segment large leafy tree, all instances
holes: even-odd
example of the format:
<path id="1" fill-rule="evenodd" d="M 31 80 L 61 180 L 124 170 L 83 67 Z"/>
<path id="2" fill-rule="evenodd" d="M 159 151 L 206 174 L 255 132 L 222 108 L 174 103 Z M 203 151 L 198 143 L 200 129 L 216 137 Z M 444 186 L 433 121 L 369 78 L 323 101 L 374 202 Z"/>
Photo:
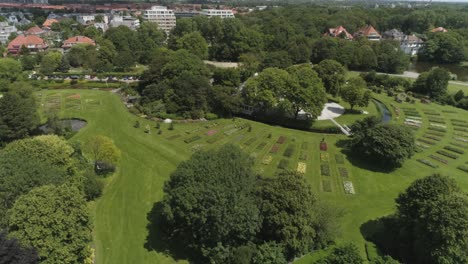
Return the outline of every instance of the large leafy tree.
<path id="1" fill-rule="evenodd" d="M 36 128 L 39 123 L 39 117 L 37 113 L 37 107 L 35 98 L 33 95 L 31 90 L 26 88 L 19 88 L 3 94 L 3 96 L 0 100 L 0 141 L 9 141 L 26 137 Z"/>
<path id="2" fill-rule="evenodd" d="M 40 72 L 45 75 L 51 74 L 58 69 L 61 63 L 62 59 L 62 54 L 58 52 L 50 52 L 43 56 L 40 66 Z"/>
<path id="3" fill-rule="evenodd" d="M 356 245 L 352 244 L 344 244 L 346 245 L 341 245 L 334 248 L 332 252 L 326 258 L 321 261 L 319 261 L 319 264 L 362 264 L 364 263 L 364 259 L 362 258 Z"/>
<path id="4" fill-rule="evenodd" d="M 143 22 L 137 30 L 136 34 L 141 47 L 141 51 L 139 51 L 137 55 L 140 62 L 145 63 L 150 63 L 151 54 L 155 49 L 161 47 L 166 40 L 166 36 L 164 32 L 158 28 L 157 23 L 149 22 Z"/>
<path id="5" fill-rule="evenodd" d="M 85 147 L 86 151 L 90 154 L 95 162 L 104 162 L 115 165 L 120 158 L 121 154 L 120 150 L 116 147 L 113 141 L 109 138 L 101 135 L 97 135 L 92 137 L 86 142 Z"/>
<path id="6" fill-rule="evenodd" d="M 317 198 L 311 191 L 310 185 L 306 182 L 303 176 L 292 172 L 282 172 L 277 177 L 269 179 L 264 179 L 260 182 L 257 193 L 260 200 L 260 209 L 263 220 L 260 236 L 263 241 L 275 241 L 283 245 L 285 249 L 285 255 L 289 259 L 302 255 L 310 251 L 317 246 L 318 239 L 316 229 L 317 222 L 314 213 L 315 206 L 317 203 Z"/>
<path id="7" fill-rule="evenodd" d="M 66 185 L 57 186 L 51 185 L 46 185 L 35 189 L 19 198 L 15 203 L 14 207 L 10 210 L 9 223 L 9 230 L 11 235 L 24 243 L 37 249 L 41 263 L 59 264 L 82 263 L 90 254 L 89 244 L 91 241 L 91 223 L 86 202 L 82 194 L 77 188 Z"/>
<path id="8" fill-rule="evenodd" d="M 339 95 L 342 87 L 345 83 L 346 79 L 346 70 L 339 62 L 332 60 L 324 60 L 314 67 L 314 69 L 322 80 L 324 84 L 326 91 L 331 94 L 335 96 Z"/>
<path id="9" fill-rule="evenodd" d="M 341 96 L 343 100 L 349 103 L 352 110 L 356 106 L 365 107 L 368 105 L 371 98 L 371 91 L 367 89 L 367 85 L 365 81 L 360 77 L 354 77 L 349 79 L 347 83 L 341 91 Z"/>
<path id="10" fill-rule="evenodd" d="M 468 197 L 466 193 L 462 192 L 453 179 L 439 175 L 433 175 L 425 178 L 416 180 L 402 193 L 396 198 L 397 206 L 396 222 L 403 231 L 397 239 L 401 242 L 402 248 L 400 257 L 406 262 L 417 263 L 466 263 L 468 260 L 468 255 L 467 251 L 468 245 L 466 238 L 468 235 Z"/>
<path id="11" fill-rule="evenodd" d="M 164 188 L 165 194 L 163 201 L 163 219 L 169 225 L 166 229 L 170 237 L 178 237 L 183 244 L 192 248 L 199 254 L 203 251 L 221 247 L 236 247 L 252 240 L 260 228 L 260 213 L 255 202 L 255 176 L 252 170 L 253 161 L 238 148 L 233 146 L 224 146 L 217 150 L 195 153 L 190 160 L 181 163 L 171 175 Z"/>
<path id="12" fill-rule="evenodd" d="M 436 68 L 430 71 L 422 73 L 414 83 L 413 82 L 412 90 L 417 93 L 424 94 L 436 99 L 440 99 L 442 97 L 447 94 L 448 83 L 450 79 L 450 75 L 448 71 L 442 68 Z"/>
<path id="13" fill-rule="evenodd" d="M 20 62 L 14 59 L 8 58 L 1 58 L 0 61 L 0 78 L 12 81 L 16 80 L 16 79 L 22 71 L 22 66 Z"/>
<path id="14" fill-rule="evenodd" d="M 65 141 L 56 136 L 49 135 L 47 136 L 41 136 L 15 141 L 7 145 L 4 149 L 0 151 L 0 184 L 2 187 L 0 191 L 0 225 L 5 225 L 6 218 L 5 215 L 7 209 L 11 208 L 18 197 L 29 192 L 32 188 L 48 184 L 60 184 L 70 180 L 75 173 L 76 167 L 75 160 L 71 157 L 75 150 Z"/>
<path id="15" fill-rule="evenodd" d="M 38 257 L 37 252 L 33 248 L 23 247 L 17 239 L 7 237 L 7 233 L 3 231 L 0 231 L 0 264 L 34 264 L 38 263 Z"/>
<path id="16" fill-rule="evenodd" d="M 196 31 L 184 35 L 176 41 L 176 47 L 179 49 L 184 49 L 188 51 L 192 54 L 200 58 L 201 59 L 207 59 L 208 55 L 208 46 L 206 41 L 201 34 L 197 31 Z"/>
<path id="17" fill-rule="evenodd" d="M 449 32 L 447 33 L 434 33 L 429 36 L 429 40 L 425 42 L 422 48 L 418 57 L 421 57 L 422 59 L 439 63 L 458 63 L 464 60 L 463 39 L 460 35 L 454 32 Z"/>
<path id="18" fill-rule="evenodd" d="M 400 167 L 406 159 L 410 158 L 414 153 L 415 144 L 414 134 L 409 128 L 399 125 L 384 124 L 386 125 L 378 125 L 374 127 L 360 131 L 355 132 L 351 141 L 351 149 L 361 157 L 369 162 L 373 162 L 387 168 L 391 168 Z"/>

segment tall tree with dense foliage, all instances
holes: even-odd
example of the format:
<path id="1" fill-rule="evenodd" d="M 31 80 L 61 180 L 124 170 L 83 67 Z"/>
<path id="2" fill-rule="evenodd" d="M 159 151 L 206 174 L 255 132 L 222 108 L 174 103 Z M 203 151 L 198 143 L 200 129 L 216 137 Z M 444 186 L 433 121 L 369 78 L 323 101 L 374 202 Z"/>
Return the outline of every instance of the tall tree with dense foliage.
<path id="1" fill-rule="evenodd" d="M 82 194 L 77 188 L 66 185 L 57 186 L 51 185 L 46 185 L 35 189 L 19 198 L 9 213 L 9 231 L 12 236 L 18 239 L 23 243 L 37 249 L 41 263 L 59 264 L 82 263 L 90 254 L 90 249 L 89 244 L 92 240 L 91 231 L 91 223 L 86 202 Z"/>
<path id="2" fill-rule="evenodd" d="M 341 245 L 334 248 L 332 252 L 324 259 L 320 261 L 319 260 L 319 264 L 362 264 L 364 263 L 364 259 L 362 258 L 356 245 L 352 244 L 344 244 L 346 245 Z"/>
<path id="3" fill-rule="evenodd" d="M 346 79 L 346 70 L 341 64 L 336 61 L 332 60 L 324 60 L 314 67 L 314 69 L 322 80 L 324 84 L 326 91 L 331 94 L 335 96 L 339 95 L 342 87 L 345 83 Z"/>
<path id="4" fill-rule="evenodd" d="M 400 167 L 406 159 L 410 158 L 414 154 L 415 142 L 414 134 L 409 128 L 399 125 L 386 124 L 384 125 L 379 125 L 360 131 L 354 131 L 353 137 L 351 141 L 351 150 L 369 163 L 378 164 L 383 167 L 390 168 Z"/>
<path id="5" fill-rule="evenodd" d="M 42 57 L 42 60 L 40 66 L 40 72 L 45 75 L 47 75 L 51 74 L 58 69 L 61 63 L 62 59 L 62 54 L 58 52 L 50 52 L 48 53 Z"/>
<path id="6" fill-rule="evenodd" d="M 22 66 L 20 62 L 14 59 L 10 58 L 1 58 L 0 61 L 0 77 L 1 79 L 5 79 L 9 81 L 15 81 L 16 79 L 22 71 Z"/>
<path id="7" fill-rule="evenodd" d="M 207 59 L 208 55 L 208 46 L 206 41 L 201 34 L 197 31 L 183 35 L 181 38 L 177 39 L 176 44 L 177 49 L 184 49 L 188 51 L 192 54 L 200 58 L 201 59 Z"/>
<path id="8" fill-rule="evenodd" d="M 36 251 L 32 248 L 22 246 L 20 242 L 16 239 L 12 238 L 8 238 L 7 233 L 3 231 L 0 231 L 0 264 L 34 264 L 38 263 L 38 256 Z"/>
<path id="9" fill-rule="evenodd" d="M 192 247 L 200 255 L 204 252 L 216 249 L 220 244 L 224 247 L 234 247 L 239 246 L 253 239 L 260 228 L 260 213 L 255 201 L 255 176 L 252 170 L 253 161 L 238 148 L 233 146 L 224 146 L 217 150 L 195 153 L 190 160 L 181 163 L 171 175 L 169 180 L 164 186 L 165 195 L 162 202 L 163 206 L 163 218 L 168 226 L 166 230 L 172 238 L 178 237 L 186 246 Z"/>
<path id="10" fill-rule="evenodd" d="M 37 113 L 37 107 L 35 98 L 30 89 L 26 88 L 20 88 L 4 93 L 0 100 L 0 141 L 9 141 L 26 137 L 36 128 L 39 123 L 39 117 Z"/>
<path id="11" fill-rule="evenodd" d="M 341 91 L 341 96 L 345 102 L 349 103 L 352 110 L 356 106 L 364 107 L 368 106 L 369 102 L 371 98 L 371 91 L 366 88 L 367 86 L 366 82 L 360 77 L 354 77 L 350 78 L 344 87 Z"/>
<path id="12" fill-rule="evenodd" d="M 85 145 L 85 149 L 92 157 L 95 162 L 105 162 L 109 164 L 115 165 L 121 157 L 121 153 L 114 143 L 111 139 L 105 136 L 100 135 L 96 135 L 87 140 Z"/>
<path id="13" fill-rule="evenodd" d="M 413 84 L 412 89 L 414 92 L 430 96 L 431 98 L 438 99 L 442 98 L 443 96 L 447 94 L 448 84 L 450 79 L 450 75 L 448 71 L 442 68 L 435 68 L 428 72 L 423 72 Z"/>
<path id="14" fill-rule="evenodd" d="M 464 60 L 465 58 L 463 46 L 464 46 L 463 37 L 458 34 L 454 32 L 448 32 L 444 33 L 438 32 L 429 35 L 429 40 L 425 42 L 422 48 L 418 57 L 421 57 L 421 59 L 438 63 L 458 63 Z"/>

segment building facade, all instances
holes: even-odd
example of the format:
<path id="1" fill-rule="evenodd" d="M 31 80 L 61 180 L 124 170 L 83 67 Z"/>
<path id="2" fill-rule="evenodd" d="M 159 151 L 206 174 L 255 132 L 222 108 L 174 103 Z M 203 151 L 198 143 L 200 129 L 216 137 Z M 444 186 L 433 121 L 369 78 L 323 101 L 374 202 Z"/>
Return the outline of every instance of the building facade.
<path id="1" fill-rule="evenodd" d="M 407 54 L 411 56 L 413 56 L 417 55 L 422 46 L 423 46 L 424 42 L 423 40 L 414 35 L 408 35 L 403 39 L 400 46 L 403 51 Z"/>
<path id="2" fill-rule="evenodd" d="M 173 11 L 174 10 L 167 9 L 167 7 L 159 6 L 152 6 L 151 9 L 144 10 L 143 17 L 146 21 L 152 22 L 157 24 L 160 29 L 166 31 L 164 32 L 169 33 L 176 25 L 176 17 Z"/>
<path id="3" fill-rule="evenodd" d="M 233 18 L 235 17 L 233 11 L 231 10 L 226 10 L 208 9 L 203 9 L 200 14 L 208 17 L 212 17 L 229 18 Z"/>
<path id="4" fill-rule="evenodd" d="M 9 22 L 0 22 L 0 42 L 1 44 L 5 44 L 8 42 L 10 35 L 17 32 L 17 28 L 15 26 L 11 26 L 7 23 Z"/>

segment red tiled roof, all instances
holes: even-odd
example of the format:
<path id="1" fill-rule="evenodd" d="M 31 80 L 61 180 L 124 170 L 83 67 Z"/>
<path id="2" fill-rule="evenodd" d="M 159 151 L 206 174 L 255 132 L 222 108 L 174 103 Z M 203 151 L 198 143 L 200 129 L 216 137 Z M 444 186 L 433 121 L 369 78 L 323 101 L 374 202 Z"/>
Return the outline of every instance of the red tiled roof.
<path id="1" fill-rule="evenodd" d="M 45 33 L 44 30 L 43 30 L 37 26 L 35 26 L 33 27 L 28 29 L 25 33 L 28 34 L 35 35 L 39 35 Z"/>
<path id="2" fill-rule="evenodd" d="M 379 33 L 373 26 L 369 25 L 367 26 L 362 28 L 357 31 L 354 35 L 357 36 L 362 36 L 369 37 L 369 36 L 381 38 L 381 36 Z"/>
<path id="3" fill-rule="evenodd" d="M 95 41 L 85 36 L 74 36 L 64 41 L 62 47 L 70 47 L 76 44 L 84 44 L 95 45 Z"/>
<path id="4" fill-rule="evenodd" d="M 443 33 L 448 32 L 448 30 L 442 27 L 438 27 L 433 29 L 432 28 L 431 32 L 445 32 Z"/>
<path id="5" fill-rule="evenodd" d="M 53 19 L 46 19 L 42 26 L 45 27 L 49 28 L 51 27 L 53 23 L 58 23 L 60 22 L 56 19 L 52 18 Z"/>
<path id="6" fill-rule="evenodd" d="M 335 28 L 329 28 L 329 32 L 328 32 L 330 36 L 334 37 L 338 37 L 343 34 L 348 39 L 353 39 L 353 37 L 344 27 L 340 25 L 341 26 L 339 26 Z"/>
<path id="7" fill-rule="evenodd" d="M 35 48 L 41 49 L 46 48 L 47 48 L 47 45 L 43 39 L 35 35 L 26 35 L 28 36 L 23 35 L 19 35 L 8 44 L 8 49 L 10 52 L 14 52 L 20 50 L 22 46 L 26 46 L 27 47 L 34 44 Z"/>

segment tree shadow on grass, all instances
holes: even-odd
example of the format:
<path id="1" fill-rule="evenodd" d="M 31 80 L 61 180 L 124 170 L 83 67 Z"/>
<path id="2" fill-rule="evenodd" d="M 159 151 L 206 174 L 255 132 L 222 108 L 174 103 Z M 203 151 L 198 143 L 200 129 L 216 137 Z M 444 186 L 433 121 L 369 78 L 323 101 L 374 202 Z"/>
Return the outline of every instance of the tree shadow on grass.
<path id="1" fill-rule="evenodd" d="M 166 231 L 169 230 L 167 225 L 164 221 L 162 215 L 162 210 L 163 210 L 161 202 L 156 202 L 153 206 L 151 210 L 147 215 L 148 224 L 147 225 L 148 234 L 144 246 L 148 251 L 154 251 L 165 254 L 172 257 L 176 260 L 189 259 L 189 253 L 191 250 L 186 247 L 184 242 L 178 239 L 170 237 L 170 234 Z"/>

